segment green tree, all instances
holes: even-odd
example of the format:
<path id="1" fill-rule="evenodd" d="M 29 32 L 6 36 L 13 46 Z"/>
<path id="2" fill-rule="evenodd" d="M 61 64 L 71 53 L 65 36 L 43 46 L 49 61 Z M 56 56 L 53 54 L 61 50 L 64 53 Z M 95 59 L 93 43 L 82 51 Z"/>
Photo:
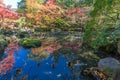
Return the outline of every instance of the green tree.
<path id="1" fill-rule="evenodd" d="M 21 13 L 24 13 L 26 10 L 26 0 L 20 0 L 22 1 L 18 2 L 18 7 L 17 11 Z"/>
<path id="2" fill-rule="evenodd" d="M 91 19 L 90 20 L 86 25 L 84 29 L 85 30 L 84 37 L 84 42 L 90 45 L 91 47 L 96 49 L 100 47 L 101 46 L 107 45 L 108 44 L 115 43 L 118 38 L 120 38 L 120 7 L 119 9 L 120 5 L 120 1 L 118 0 L 96 0 L 96 3 L 95 1 L 93 8 L 94 6 L 94 9 L 90 14 Z"/>
<path id="3" fill-rule="evenodd" d="M 78 7 L 90 6 L 94 4 L 93 3 L 96 1 L 94 0 L 56 0 L 56 3 L 60 5 L 62 7 L 66 9 Z"/>

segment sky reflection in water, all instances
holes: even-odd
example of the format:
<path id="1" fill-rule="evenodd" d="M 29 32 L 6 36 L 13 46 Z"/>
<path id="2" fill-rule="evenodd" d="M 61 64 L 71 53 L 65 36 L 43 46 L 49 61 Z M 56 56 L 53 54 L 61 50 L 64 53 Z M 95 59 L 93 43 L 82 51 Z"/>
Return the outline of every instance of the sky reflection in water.
<path id="1" fill-rule="evenodd" d="M 55 67 L 56 68 L 52 68 L 51 66 L 54 62 L 53 58 L 52 60 L 52 55 L 49 56 L 48 59 L 42 60 L 41 62 L 32 60 L 28 59 L 27 55 L 28 53 L 29 55 L 28 50 L 24 49 L 20 49 L 15 55 L 14 53 L 15 59 L 15 61 L 14 66 L 12 70 L 13 71 L 8 72 L 5 76 L 0 76 L 0 80 L 21 80 L 23 77 L 23 79 L 27 78 L 29 80 L 65 80 L 66 77 L 67 80 L 71 80 L 72 74 L 66 63 L 67 63 L 67 60 L 61 55 L 59 58 L 59 60 Z M 17 69 L 20 69 L 21 71 L 21 73 L 15 77 L 15 74 Z M 40 62 L 40 63 L 39 64 L 38 66 L 37 64 L 38 62 Z"/>

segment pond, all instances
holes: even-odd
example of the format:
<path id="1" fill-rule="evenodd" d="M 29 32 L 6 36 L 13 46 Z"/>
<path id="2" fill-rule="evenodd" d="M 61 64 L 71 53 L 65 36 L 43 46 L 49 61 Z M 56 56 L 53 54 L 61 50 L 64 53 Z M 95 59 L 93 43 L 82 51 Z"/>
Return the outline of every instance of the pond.
<path id="1" fill-rule="evenodd" d="M 15 62 L 11 71 L 8 71 L 5 75 L 1 76 L 3 75 L 0 76 L 0 80 L 84 80 L 85 79 L 81 76 L 80 75 L 75 78 L 77 79 L 75 79 L 74 75 L 73 75 L 71 70 L 68 66 L 67 64 L 68 60 L 62 55 L 60 55 L 57 63 L 54 67 L 52 65 L 55 61 L 54 60 L 52 56 L 54 55 L 50 54 L 49 57 L 43 60 L 32 60 L 28 58 L 28 54 L 32 54 L 29 52 L 32 52 L 28 49 L 21 48 L 21 49 L 15 52 L 14 56 Z"/>
<path id="2" fill-rule="evenodd" d="M 83 79 L 87 80 L 81 75 L 82 66 L 77 58 L 77 55 L 80 48 L 81 42 L 80 44 L 80 39 L 76 37 L 80 37 L 80 35 L 78 36 L 75 35 L 78 33 L 65 33 L 63 38 L 63 34 L 57 34 L 55 37 L 55 34 L 52 36 L 47 35 L 48 38 L 44 39 L 42 39 L 42 46 L 38 48 L 28 49 L 22 48 L 24 47 L 16 48 L 19 47 L 18 45 L 10 43 L 8 46 L 8 48 L 3 56 L 3 60 L 1 61 L 0 62 L 1 66 L 0 73 L 4 73 L 0 75 L 0 80 L 85 80 Z M 10 55 L 13 55 L 13 57 L 9 59 L 6 59 L 12 56 Z M 33 37 L 37 37 L 35 36 L 33 35 Z M 37 36 L 40 37 L 40 35 Z M 74 64 L 74 65 L 72 64 L 73 62 Z M 5 69 L 2 69 L 3 68 Z"/>

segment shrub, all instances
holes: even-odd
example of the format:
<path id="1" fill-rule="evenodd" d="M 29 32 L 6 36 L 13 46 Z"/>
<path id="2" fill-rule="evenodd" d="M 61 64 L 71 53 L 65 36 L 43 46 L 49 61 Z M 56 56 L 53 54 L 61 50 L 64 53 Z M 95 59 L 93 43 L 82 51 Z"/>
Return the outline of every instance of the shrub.
<path id="1" fill-rule="evenodd" d="M 35 28 L 36 33 L 37 32 L 42 31 L 50 31 L 52 29 L 50 27 L 46 26 L 42 26 Z"/>
<path id="2" fill-rule="evenodd" d="M 29 37 L 29 34 L 28 33 L 23 31 L 24 32 L 20 32 L 18 35 L 19 38 L 22 38 Z"/>
<path id="3" fill-rule="evenodd" d="M 0 34 L 9 36 L 12 35 L 13 35 L 13 31 L 8 29 L 9 30 L 5 29 L 1 29 L 0 32 Z"/>
<path id="4" fill-rule="evenodd" d="M 84 25 L 84 37 L 83 35 L 84 42 L 88 44 L 93 48 L 97 50 L 99 47 L 111 44 L 115 44 L 116 43 L 118 38 L 120 38 L 120 22 L 119 18 L 115 18 L 119 16 L 115 14 L 117 13 L 114 13 L 115 10 L 116 12 L 120 11 L 120 9 L 116 8 L 119 6 L 120 7 L 119 3 L 115 0 L 106 0 L 102 1 L 100 0 L 96 0 L 96 2 L 95 2 L 93 7 L 93 11 L 91 11 L 89 17 L 90 15 L 89 19 L 90 18 L 88 22 L 87 22 L 85 27 Z"/>
<path id="5" fill-rule="evenodd" d="M 69 24 L 66 22 L 68 21 L 63 20 L 65 19 L 57 18 L 52 24 L 53 27 L 63 29 L 63 31 L 65 27 L 65 30 L 67 26 L 68 28 Z"/>
<path id="6" fill-rule="evenodd" d="M 0 32 L 0 34 L 5 34 L 5 30 L 3 29 L 1 29 Z"/>
<path id="7" fill-rule="evenodd" d="M 1 58 L 1 53 L 4 53 L 4 50 L 7 45 L 8 45 L 9 41 L 5 39 L 4 38 L 1 34 L 0 36 L 0 56 Z"/>
<path id="8" fill-rule="evenodd" d="M 41 41 L 39 39 L 27 38 L 23 38 L 25 39 L 21 39 L 19 42 L 19 46 L 20 45 L 26 48 L 31 48 L 40 47 L 41 45 Z"/>

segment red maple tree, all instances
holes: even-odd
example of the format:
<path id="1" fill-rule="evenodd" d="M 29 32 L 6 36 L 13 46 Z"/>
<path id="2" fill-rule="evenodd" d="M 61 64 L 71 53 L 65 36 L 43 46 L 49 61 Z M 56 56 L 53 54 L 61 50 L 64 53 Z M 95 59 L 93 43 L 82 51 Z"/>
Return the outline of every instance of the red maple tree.
<path id="1" fill-rule="evenodd" d="M 18 14 L 5 6 L 6 5 L 0 4 L 0 23 L 1 21 L 0 25 L 2 25 L 4 21 L 4 19 L 7 19 L 5 18 L 10 19 L 18 19 L 19 18 Z"/>

